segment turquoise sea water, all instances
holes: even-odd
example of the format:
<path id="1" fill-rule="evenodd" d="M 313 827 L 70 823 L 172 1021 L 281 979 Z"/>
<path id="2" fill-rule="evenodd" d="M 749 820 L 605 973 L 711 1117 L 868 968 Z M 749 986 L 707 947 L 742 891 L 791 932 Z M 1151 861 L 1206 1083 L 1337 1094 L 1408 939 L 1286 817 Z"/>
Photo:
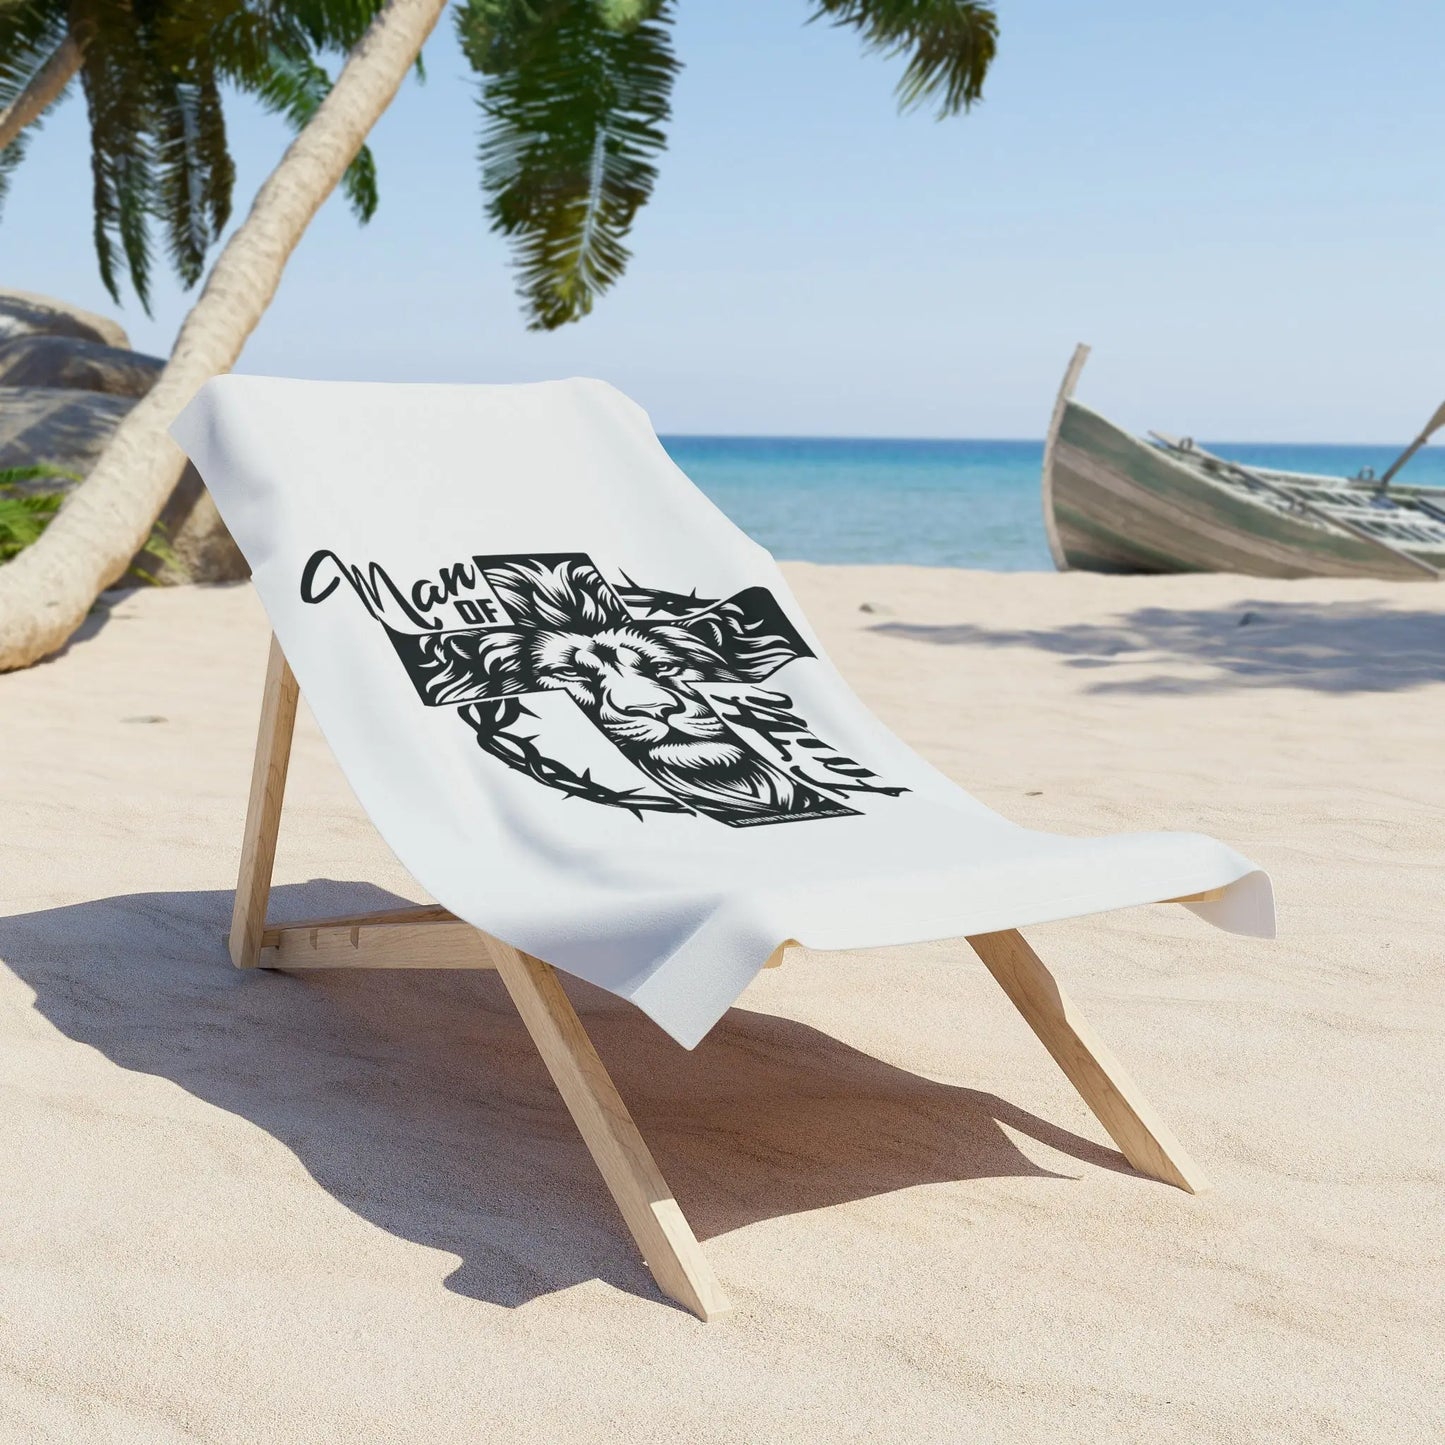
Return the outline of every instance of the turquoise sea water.
<path id="1" fill-rule="evenodd" d="M 1006 570 L 1052 570 L 1043 528 L 1040 497 L 1041 441 L 778 438 L 675 436 L 662 439 L 676 462 L 738 525 L 780 558 L 830 563 L 900 563 Z M 1364 465 L 1383 471 L 1399 447 L 1204 442 L 1211 451 L 1260 466 L 1352 476 Z M 1400 479 L 1445 486 L 1445 447 L 1433 446 L 1415 457 Z"/>

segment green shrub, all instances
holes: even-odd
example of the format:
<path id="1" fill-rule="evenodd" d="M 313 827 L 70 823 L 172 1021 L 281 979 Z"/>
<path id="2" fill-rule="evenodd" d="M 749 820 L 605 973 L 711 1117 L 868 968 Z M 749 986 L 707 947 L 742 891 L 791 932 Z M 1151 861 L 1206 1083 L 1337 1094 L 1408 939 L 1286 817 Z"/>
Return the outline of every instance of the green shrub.
<path id="1" fill-rule="evenodd" d="M 84 478 L 65 469 L 45 464 L 0 468 L 0 563 L 7 562 L 40 537 L 63 503 L 64 493 L 23 490 L 21 484 L 34 481 L 51 480 L 80 483 Z M 161 526 L 157 523 L 141 552 L 163 564 L 179 565 Z M 141 582 L 153 583 L 156 577 L 134 565 L 125 575 Z"/>

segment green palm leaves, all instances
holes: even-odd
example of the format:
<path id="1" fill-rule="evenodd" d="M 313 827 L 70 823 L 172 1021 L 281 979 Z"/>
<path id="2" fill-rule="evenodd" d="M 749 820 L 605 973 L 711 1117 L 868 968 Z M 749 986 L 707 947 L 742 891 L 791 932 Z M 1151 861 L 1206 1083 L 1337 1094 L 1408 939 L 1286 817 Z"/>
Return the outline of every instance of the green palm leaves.
<path id="1" fill-rule="evenodd" d="M 630 256 L 622 241 L 657 180 L 656 158 L 664 148 L 672 80 L 679 67 L 670 48 L 668 0 L 631 0 L 468 0 L 457 11 L 458 30 L 466 57 L 484 80 L 480 99 L 485 124 L 480 153 L 493 228 L 514 240 L 520 287 L 532 329 L 550 329 L 588 314 L 596 297 L 620 277 Z"/>
<path id="2" fill-rule="evenodd" d="M 588 314 L 598 296 L 620 277 L 630 256 L 623 240 L 655 185 L 673 79 L 680 67 L 670 46 L 671 0 L 463 0 L 455 15 L 465 55 L 482 80 L 480 103 L 484 121 L 480 152 L 490 220 L 513 243 L 523 303 L 532 329 L 551 329 Z M 944 117 L 976 103 L 995 51 L 998 21 L 989 0 L 816 0 L 812 17 L 857 29 L 868 48 L 909 57 L 897 94 L 904 109 L 933 100 Z"/>
<path id="3" fill-rule="evenodd" d="M 255 97 L 300 130 L 330 90 L 330 78 L 317 55 L 351 48 L 364 32 L 382 0 L 0 0 L 0 107 L 13 102 L 67 37 L 81 48 L 80 82 L 89 111 L 95 249 L 102 279 L 117 301 L 122 270 L 149 311 L 153 224 L 160 224 L 169 263 L 187 288 L 202 276 L 207 254 L 229 220 L 234 179 L 220 94 L 223 84 Z M 368 219 L 376 205 L 375 167 L 364 149 L 346 176 L 345 189 L 360 219 Z M 0 186 L 23 152 L 23 135 L 0 153 Z"/>
<path id="4" fill-rule="evenodd" d="M 0 109 L 8 112 L 61 52 L 69 33 L 64 6 L 17 4 L 0 2 Z M 9 175 L 24 157 L 28 136 L 23 130 L 0 153 L 0 202 L 2 206 L 8 187 Z"/>
<path id="5" fill-rule="evenodd" d="M 957 114 L 981 99 L 983 83 L 996 51 L 998 20 L 989 0 L 817 0 L 812 20 L 828 19 L 838 26 L 851 26 L 859 32 L 867 48 L 889 55 L 905 54 L 910 58 L 897 89 L 900 107 L 908 110 L 931 100 L 937 104 L 940 119 Z"/>

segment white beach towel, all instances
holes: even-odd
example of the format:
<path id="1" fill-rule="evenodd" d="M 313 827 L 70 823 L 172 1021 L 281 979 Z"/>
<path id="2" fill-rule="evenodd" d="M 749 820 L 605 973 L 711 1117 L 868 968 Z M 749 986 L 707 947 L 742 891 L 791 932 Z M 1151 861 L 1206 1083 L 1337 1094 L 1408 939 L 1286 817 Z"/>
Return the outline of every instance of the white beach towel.
<path id="1" fill-rule="evenodd" d="M 1147 833 L 1078 840 L 1024 829 L 991 812 L 903 745 L 865 709 L 824 655 L 771 557 L 727 520 L 671 462 L 641 409 L 608 385 L 588 380 L 508 386 L 351 384 L 227 376 L 208 383 L 174 426 L 253 569 L 255 585 L 309 705 L 356 794 L 401 862 L 438 901 L 468 923 L 633 1002 L 686 1047 L 700 1041 L 784 939 L 827 950 L 979 934 L 1224 888 L 1222 898 L 1189 906 L 1230 931 L 1272 936 L 1274 911 L 1268 878 L 1233 850 L 1201 834 Z"/>

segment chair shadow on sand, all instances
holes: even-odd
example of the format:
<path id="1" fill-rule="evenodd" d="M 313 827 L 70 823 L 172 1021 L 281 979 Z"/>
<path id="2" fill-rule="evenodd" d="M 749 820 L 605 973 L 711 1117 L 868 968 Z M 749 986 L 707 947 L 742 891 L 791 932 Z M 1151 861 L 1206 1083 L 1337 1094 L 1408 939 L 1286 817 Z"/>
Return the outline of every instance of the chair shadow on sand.
<path id="1" fill-rule="evenodd" d="M 229 920 L 230 892 L 167 892 L 117 897 L 0 919 L 0 959 L 35 991 L 35 1008 L 67 1037 L 95 1048 L 121 1068 L 169 1079 L 199 1099 L 248 1120 L 286 1146 L 333 1199 L 396 1237 L 459 1255 L 448 1289 L 508 1307 L 595 1277 L 635 1294 L 658 1295 L 496 975 L 476 972 L 330 971 L 300 976 L 232 969 L 220 938 Z M 752 1223 L 929 1183 L 1009 1176 L 1067 1179 L 1028 1161 L 1001 1124 L 1094 1166 L 1132 1173 L 1120 1155 L 978 1090 L 937 1083 L 878 1060 L 807 1025 L 735 1007 L 692 1054 L 682 1050 L 634 1008 L 572 979 L 567 986 L 617 1084 L 701 1239 Z M 272 917 L 287 918 L 394 906 L 405 901 L 369 885 L 320 881 L 274 888 Z"/>
<path id="2" fill-rule="evenodd" d="M 1322 603 L 1245 600 L 1224 608 L 1140 608 L 1111 625 L 1083 623 L 1040 629 L 997 629 L 969 624 L 927 625 L 898 622 L 881 624 L 870 630 L 883 635 L 946 646 L 1030 647 L 1063 656 L 1073 668 L 1098 670 L 1101 675 L 1086 691 L 1096 694 L 1208 694 L 1262 686 L 1284 686 L 1329 693 L 1400 691 L 1445 680 L 1445 611 L 1392 609 L 1370 601 Z M 1170 676 L 1167 668 L 1181 663 L 1213 669 L 1210 676 Z"/>

